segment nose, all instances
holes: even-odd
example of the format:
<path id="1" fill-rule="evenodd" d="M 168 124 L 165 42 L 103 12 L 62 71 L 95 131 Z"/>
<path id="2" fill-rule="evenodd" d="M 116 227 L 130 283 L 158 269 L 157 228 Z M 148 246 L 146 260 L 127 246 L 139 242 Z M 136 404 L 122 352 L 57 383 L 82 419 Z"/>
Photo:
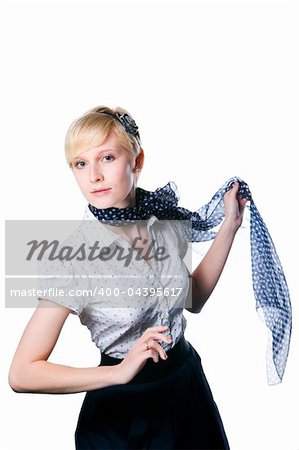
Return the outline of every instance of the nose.
<path id="1" fill-rule="evenodd" d="M 96 165 L 90 165 L 90 169 L 89 174 L 90 182 L 96 182 L 103 179 L 104 178 L 102 173 L 100 169 L 101 168 Z"/>

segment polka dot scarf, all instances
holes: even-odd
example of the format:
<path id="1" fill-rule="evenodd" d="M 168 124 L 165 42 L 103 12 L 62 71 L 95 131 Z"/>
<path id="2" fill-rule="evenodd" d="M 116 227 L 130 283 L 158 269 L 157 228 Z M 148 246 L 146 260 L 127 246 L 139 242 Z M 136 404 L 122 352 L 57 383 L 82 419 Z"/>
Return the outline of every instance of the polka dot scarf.
<path id="1" fill-rule="evenodd" d="M 133 223 L 137 220 L 147 220 L 154 214 L 158 219 L 191 220 L 191 226 L 185 228 L 185 235 L 189 242 L 200 242 L 214 239 L 217 233 L 211 229 L 219 225 L 224 218 L 225 213 L 224 202 L 224 195 L 232 186 L 235 181 L 239 181 L 239 190 L 238 194 L 240 198 L 247 198 L 250 202 L 250 236 L 253 290 L 256 301 L 256 308 L 259 315 L 269 329 L 269 342 L 267 354 L 267 364 L 268 384 L 273 385 L 282 381 L 288 355 L 292 325 L 292 318 L 290 298 L 287 284 L 281 264 L 268 230 L 252 198 L 248 185 L 236 176 L 226 182 L 216 193 L 212 198 L 209 203 L 194 212 L 178 206 L 179 196 L 175 182 L 170 181 L 163 187 L 158 188 L 153 192 L 137 187 L 135 206 L 131 208 L 113 208 L 99 209 L 89 205 L 91 211 L 97 219 L 105 223 L 117 226 Z"/>

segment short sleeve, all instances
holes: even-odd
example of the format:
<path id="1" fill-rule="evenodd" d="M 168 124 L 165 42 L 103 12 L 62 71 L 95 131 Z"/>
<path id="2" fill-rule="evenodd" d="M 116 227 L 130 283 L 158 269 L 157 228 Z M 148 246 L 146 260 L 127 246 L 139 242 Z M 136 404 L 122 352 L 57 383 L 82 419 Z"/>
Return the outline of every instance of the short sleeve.
<path id="1" fill-rule="evenodd" d="M 47 299 L 70 309 L 72 314 L 80 315 L 91 298 L 91 291 L 90 282 L 88 276 L 84 274 L 80 266 L 72 261 L 61 261 L 58 259 L 51 261 L 44 257 L 42 260 L 38 262 L 38 293 L 37 298 L 38 300 Z"/>
<path id="2" fill-rule="evenodd" d="M 171 224 L 177 239 L 177 243 L 179 251 L 179 255 L 182 260 L 184 259 L 187 252 L 189 243 L 188 242 L 185 231 L 187 227 L 191 227 L 191 223 L 190 221 L 182 220 L 170 220 Z"/>

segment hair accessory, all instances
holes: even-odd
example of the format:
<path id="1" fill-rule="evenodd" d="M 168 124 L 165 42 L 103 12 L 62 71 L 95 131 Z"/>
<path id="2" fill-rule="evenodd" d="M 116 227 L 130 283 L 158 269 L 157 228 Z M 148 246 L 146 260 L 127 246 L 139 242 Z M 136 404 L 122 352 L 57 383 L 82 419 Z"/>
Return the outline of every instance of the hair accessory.
<path id="1" fill-rule="evenodd" d="M 122 115 L 118 114 L 120 113 L 115 113 L 117 114 L 115 115 L 120 123 L 123 125 L 127 132 L 132 134 L 136 136 L 137 135 L 139 135 L 138 128 L 133 118 L 126 113 Z"/>
<path id="2" fill-rule="evenodd" d="M 136 123 L 132 117 L 127 113 L 122 114 L 118 113 L 114 114 L 106 112 L 101 112 L 101 113 L 112 116 L 113 117 L 118 120 L 125 129 L 127 133 L 133 134 L 135 136 L 139 136 L 138 127 Z"/>

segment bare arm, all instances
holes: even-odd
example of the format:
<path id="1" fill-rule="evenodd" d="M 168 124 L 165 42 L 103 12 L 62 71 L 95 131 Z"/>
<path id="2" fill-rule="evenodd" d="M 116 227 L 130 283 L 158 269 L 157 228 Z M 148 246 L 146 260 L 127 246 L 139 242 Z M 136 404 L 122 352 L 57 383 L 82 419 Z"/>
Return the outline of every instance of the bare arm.
<path id="1" fill-rule="evenodd" d="M 70 309 L 63 307 L 44 307 L 54 303 L 47 300 L 40 300 L 40 303 L 33 314 L 25 329 L 15 353 L 9 372 L 9 383 L 12 389 L 17 392 L 56 393 L 73 393 L 92 390 L 121 383 L 118 376 L 117 366 L 106 366 L 83 368 L 78 368 L 52 363 L 47 361 L 57 341 L 65 321 L 70 313 Z"/>
<path id="2" fill-rule="evenodd" d="M 213 291 L 219 279 L 225 265 L 228 256 L 236 233 L 242 222 L 246 199 L 239 200 L 237 196 L 239 184 L 235 183 L 232 189 L 225 194 L 225 218 L 209 250 L 201 262 L 193 272 L 192 275 L 192 308 L 185 308 L 190 312 L 195 313 L 199 313 Z"/>

